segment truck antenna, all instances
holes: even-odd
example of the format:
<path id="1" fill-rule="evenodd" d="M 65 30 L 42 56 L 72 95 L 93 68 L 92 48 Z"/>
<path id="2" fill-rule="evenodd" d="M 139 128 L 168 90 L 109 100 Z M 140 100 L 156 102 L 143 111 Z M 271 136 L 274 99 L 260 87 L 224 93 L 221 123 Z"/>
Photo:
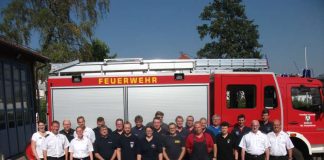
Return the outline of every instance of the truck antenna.
<path id="1" fill-rule="evenodd" d="M 305 44 L 305 69 L 307 70 L 308 69 L 307 58 L 307 46 Z"/>

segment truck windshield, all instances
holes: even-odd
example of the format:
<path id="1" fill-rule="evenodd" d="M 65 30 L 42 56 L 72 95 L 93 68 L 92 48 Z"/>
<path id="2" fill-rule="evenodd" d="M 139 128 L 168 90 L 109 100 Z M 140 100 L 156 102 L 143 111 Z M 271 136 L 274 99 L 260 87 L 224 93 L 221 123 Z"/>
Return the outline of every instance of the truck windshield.
<path id="1" fill-rule="evenodd" d="M 291 90 L 292 100 L 292 104 L 294 109 L 311 112 L 315 112 L 316 110 L 314 109 L 320 105 L 321 105 L 321 97 L 320 90 L 319 88 L 311 87 L 302 87 L 304 88 L 298 87 L 293 87 Z"/>

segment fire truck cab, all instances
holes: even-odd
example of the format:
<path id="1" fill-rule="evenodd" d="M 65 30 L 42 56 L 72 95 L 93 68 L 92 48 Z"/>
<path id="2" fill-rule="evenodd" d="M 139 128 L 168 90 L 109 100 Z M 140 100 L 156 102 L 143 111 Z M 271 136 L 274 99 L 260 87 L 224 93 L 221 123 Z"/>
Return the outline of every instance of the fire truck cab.
<path id="1" fill-rule="evenodd" d="M 296 159 L 308 159 L 311 155 L 324 153 L 324 91 L 322 82 L 316 79 L 299 77 L 282 77 L 271 72 L 260 72 L 268 68 L 267 60 L 261 59 L 202 59 L 180 60 L 154 60 L 132 59 L 114 59 L 101 62 L 85 62 L 81 63 L 77 61 L 66 64 L 54 65 L 48 80 L 48 121 L 70 119 L 74 128 L 76 125 L 75 120 L 77 116 L 82 115 L 86 117 L 87 125 L 94 128 L 97 116 L 104 116 L 110 128 L 114 128 L 114 119 L 119 118 L 132 121 L 136 115 L 143 115 L 145 123 L 150 122 L 156 111 L 160 110 L 165 113 L 164 121 L 168 123 L 174 120 L 177 115 L 187 116 L 192 114 L 197 120 L 201 117 L 210 117 L 214 114 L 221 115 L 222 121 L 226 121 L 233 125 L 237 122 L 237 115 L 245 114 L 248 126 L 251 121 L 260 119 L 263 109 L 268 108 L 271 120 L 277 119 L 281 120 L 283 129 L 289 134 L 295 146 L 294 155 Z"/>

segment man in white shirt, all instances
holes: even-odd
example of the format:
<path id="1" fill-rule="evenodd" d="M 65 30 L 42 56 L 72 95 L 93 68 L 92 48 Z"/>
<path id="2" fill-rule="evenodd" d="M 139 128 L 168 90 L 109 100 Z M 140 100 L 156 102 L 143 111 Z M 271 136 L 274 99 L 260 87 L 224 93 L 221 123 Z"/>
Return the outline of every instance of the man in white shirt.
<path id="1" fill-rule="evenodd" d="M 270 160 L 292 160 L 292 148 L 294 148 L 294 146 L 292 142 L 287 133 L 283 132 L 281 127 L 281 123 L 279 120 L 275 120 L 273 123 L 273 132 L 268 133 L 267 135 L 270 142 L 271 147 L 270 148 Z M 288 150 L 288 155 L 287 153 Z"/>
<path id="2" fill-rule="evenodd" d="M 239 147 L 241 147 L 242 148 L 241 155 L 242 160 L 269 160 L 269 150 L 270 144 L 268 140 L 268 137 L 260 131 L 259 130 L 260 125 L 258 120 L 253 120 L 251 124 L 251 127 L 252 129 L 248 134 L 244 135 L 239 145 Z"/>
<path id="3" fill-rule="evenodd" d="M 85 118 L 83 116 L 79 116 L 77 119 L 78 127 L 82 128 L 83 129 L 83 133 L 84 137 L 88 138 L 88 140 L 89 138 L 91 142 L 94 143 L 96 138 L 95 135 L 94 131 L 90 128 L 85 126 Z M 76 130 L 74 133 L 74 136 L 76 139 L 77 135 Z"/>
<path id="4" fill-rule="evenodd" d="M 63 134 L 59 134 L 60 123 L 57 121 L 53 121 L 51 125 L 51 132 L 45 139 L 42 145 L 43 154 L 44 160 L 67 160 L 68 158 L 68 150 L 69 142 L 67 138 Z"/>

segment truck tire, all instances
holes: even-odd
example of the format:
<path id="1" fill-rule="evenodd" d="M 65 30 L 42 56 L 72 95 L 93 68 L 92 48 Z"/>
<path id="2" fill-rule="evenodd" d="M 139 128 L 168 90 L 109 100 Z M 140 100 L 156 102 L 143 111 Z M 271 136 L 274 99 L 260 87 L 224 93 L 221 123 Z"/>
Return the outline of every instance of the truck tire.
<path id="1" fill-rule="evenodd" d="M 292 155 L 293 153 L 293 160 L 304 160 L 304 158 L 302 152 L 296 148 L 293 148 L 292 153 L 293 151 Z"/>

